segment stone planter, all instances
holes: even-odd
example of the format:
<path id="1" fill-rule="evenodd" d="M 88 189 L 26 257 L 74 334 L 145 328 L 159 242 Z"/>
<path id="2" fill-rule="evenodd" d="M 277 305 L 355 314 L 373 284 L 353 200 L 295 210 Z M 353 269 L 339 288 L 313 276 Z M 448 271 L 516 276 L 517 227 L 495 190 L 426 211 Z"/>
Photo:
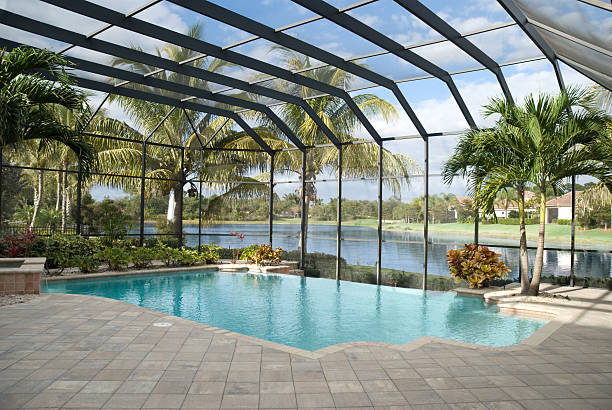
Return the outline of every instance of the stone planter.
<path id="1" fill-rule="evenodd" d="M 0 295 L 15 294 L 40 294 L 40 278 L 43 271 L 46 258 L 0 258 Z"/>

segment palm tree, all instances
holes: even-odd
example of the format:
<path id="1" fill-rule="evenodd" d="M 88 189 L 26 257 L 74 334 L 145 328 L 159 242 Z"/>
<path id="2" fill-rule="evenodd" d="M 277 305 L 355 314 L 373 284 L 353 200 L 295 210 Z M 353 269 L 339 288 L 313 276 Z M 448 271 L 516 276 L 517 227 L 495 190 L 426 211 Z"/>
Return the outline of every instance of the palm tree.
<path id="1" fill-rule="evenodd" d="M 50 51 L 23 47 L 19 47 L 8 52 L 3 48 L 0 53 L 0 108 L 2 112 L 0 119 L 0 148 L 33 139 L 40 140 L 40 149 L 46 149 L 49 141 L 56 141 L 69 147 L 81 160 L 84 171 L 87 172 L 93 164 L 94 152 L 90 144 L 83 140 L 79 130 L 75 130 L 62 124 L 55 115 L 54 107 L 58 105 L 71 109 L 78 109 L 83 107 L 85 100 L 84 94 L 72 86 L 64 69 L 71 65 L 66 59 Z M 48 80 L 36 71 L 47 71 L 54 80 Z"/>
<path id="2" fill-rule="evenodd" d="M 338 138 L 342 142 L 358 141 L 355 134 L 360 125 L 358 118 L 342 99 L 331 96 L 312 98 L 318 93 L 310 88 L 277 79 L 275 86 L 287 93 L 306 99 L 316 113 Z M 283 64 L 287 69 L 295 71 L 318 81 L 344 89 L 349 88 L 354 78 L 351 74 L 334 67 L 327 67 L 309 70 L 312 66 L 309 58 L 288 49 L 276 47 L 271 50 L 279 52 Z M 306 159 L 306 183 L 304 193 L 300 187 L 297 191 L 299 198 L 305 197 L 306 209 L 304 216 L 307 228 L 310 204 L 317 200 L 317 192 L 314 182 L 319 174 L 330 172 L 337 172 L 337 150 L 334 146 L 307 150 Z M 377 145 L 372 143 L 347 145 L 343 147 L 343 178 L 377 177 L 379 149 Z M 284 104 L 278 108 L 277 113 L 305 145 L 329 144 L 329 140 L 312 119 L 297 106 L 292 104 Z M 383 164 L 386 175 L 397 177 L 384 180 L 386 184 L 391 187 L 394 193 L 399 193 L 401 184 L 408 182 L 409 175 L 418 169 L 418 165 L 407 156 L 383 150 Z M 368 117 L 381 117 L 387 121 L 396 118 L 397 114 L 392 104 L 372 94 L 353 95 L 354 101 Z M 275 157 L 276 171 L 280 174 L 301 174 L 302 159 L 300 150 L 279 152 Z M 294 147 L 280 135 L 282 134 L 267 117 L 257 116 L 260 123 L 270 131 L 267 141 L 276 146 Z M 268 178 L 267 174 L 256 178 L 263 181 Z M 307 248 L 306 242 L 299 247 Z"/>
<path id="3" fill-rule="evenodd" d="M 524 194 L 530 166 L 525 157 L 507 148 L 508 144 L 503 140 L 515 138 L 515 130 L 502 123 L 498 123 L 496 128 L 480 130 L 472 129 L 459 139 L 453 155 L 445 163 L 443 169 L 443 179 L 447 184 L 451 184 L 457 175 L 467 179 L 469 189 L 474 196 L 474 207 L 481 210 L 485 215 L 494 215 L 494 205 L 499 193 L 511 189 L 515 192 L 518 210 L 520 243 L 519 250 L 519 260 L 521 280 L 521 290 L 525 295 L 529 289 L 529 266 L 525 222 L 525 203 Z M 484 115 L 489 115 L 487 110 Z"/>
<path id="4" fill-rule="evenodd" d="M 196 153 L 186 149 L 182 168 L 181 150 L 151 145 L 146 147 L 146 176 L 151 179 L 147 181 L 147 195 L 168 195 L 167 224 L 171 231 L 178 234 L 180 223 L 176 210 L 182 205 L 184 185 L 189 182 L 189 176 L 200 175 L 208 181 L 233 180 L 260 161 L 266 162 L 262 155 L 222 151 L 214 152 L 208 151 Z M 194 133 L 189 121 L 182 111 L 176 109 L 155 132 L 149 141 L 184 147 L 200 147 L 200 143 L 211 138 L 215 130 L 222 129 L 207 146 L 222 148 L 237 136 L 233 122 L 212 115 L 193 112 L 188 113 L 195 125 L 198 134 Z M 119 136 L 142 141 L 156 128 L 169 111 L 167 106 L 120 96 L 113 96 L 110 100 L 118 102 L 138 129 L 133 128 L 125 123 L 109 118 L 96 120 L 94 133 Z M 96 146 L 102 150 L 98 155 L 102 170 L 125 175 L 140 176 L 141 170 L 142 146 L 138 144 L 97 139 Z M 175 61 L 193 60 L 192 65 L 211 71 L 218 71 L 230 64 L 222 60 L 205 58 L 194 59 L 199 54 L 189 49 L 168 44 L 156 52 Z M 155 75 L 159 78 L 197 88 L 209 88 L 209 84 L 205 81 L 173 72 L 162 71 Z M 122 66 L 141 74 L 148 74 L 159 70 L 155 67 L 118 58 L 112 60 L 112 66 Z M 138 189 L 140 181 L 134 178 L 102 177 L 101 183 L 127 189 Z M 185 97 L 169 91 L 154 89 L 141 85 L 132 85 L 132 87 L 149 92 L 158 93 L 175 98 Z M 196 23 L 187 34 L 195 38 L 202 38 L 202 27 Z M 243 139 L 239 142 L 234 142 L 232 146 L 239 146 L 248 139 Z"/>
<path id="5" fill-rule="evenodd" d="M 579 210 L 579 213 L 583 215 L 587 215 L 595 209 L 610 206 L 610 226 L 612 226 L 612 192 L 603 183 L 599 182 L 593 186 L 588 188 L 579 195 L 576 201 L 576 205 Z M 606 230 L 608 225 L 606 221 L 604 228 Z"/>
<path id="6" fill-rule="evenodd" d="M 527 294 L 538 295 L 543 264 L 547 188 L 556 192 L 563 189 L 562 181 L 572 176 L 587 175 L 597 178 L 607 185 L 612 185 L 612 138 L 606 127 L 610 117 L 596 107 L 593 99 L 586 90 L 571 89 L 556 96 L 544 95 L 526 97 L 522 107 L 515 106 L 502 99 L 494 99 L 485 108 L 485 115 L 501 115 L 495 126 L 492 130 L 473 131 L 475 147 L 466 147 L 464 152 L 456 152 L 445 167 L 445 175 L 448 179 L 453 170 L 463 170 L 473 177 L 473 186 L 478 203 L 488 208 L 499 191 L 513 184 L 518 184 L 519 214 L 524 214 L 524 188 L 527 183 L 532 184 L 539 194 L 540 227 L 532 280 Z M 471 152 L 476 152 L 475 159 L 464 158 Z M 521 232 L 521 248 L 523 248 L 523 232 Z"/>

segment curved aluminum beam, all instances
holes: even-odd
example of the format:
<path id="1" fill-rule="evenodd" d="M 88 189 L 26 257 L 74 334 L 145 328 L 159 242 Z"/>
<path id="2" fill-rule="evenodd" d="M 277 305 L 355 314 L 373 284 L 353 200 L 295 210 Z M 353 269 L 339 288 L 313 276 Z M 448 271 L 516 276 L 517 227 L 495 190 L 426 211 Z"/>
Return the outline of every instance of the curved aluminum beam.
<path id="1" fill-rule="evenodd" d="M 306 101 L 295 96 L 261 86 L 251 85 L 247 82 L 223 75 L 194 67 L 140 51 L 94 38 L 88 38 L 84 35 L 60 28 L 10 12 L 0 10 L 0 23 L 7 25 L 60 41 L 72 43 L 80 47 L 123 58 L 132 61 L 153 66 L 215 83 L 231 86 L 254 94 L 258 94 L 299 106 L 306 112 L 321 129 L 332 143 L 337 147 L 342 144 L 335 135 L 325 124 Z"/>
<path id="2" fill-rule="evenodd" d="M 65 58 L 75 64 L 77 69 L 109 77 L 125 80 L 129 82 L 196 97 L 242 107 L 267 115 L 270 119 L 288 138 L 298 149 L 302 150 L 306 148 L 305 146 L 285 123 L 268 107 L 264 105 L 234 97 L 218 94 L 214 94 L 206 89 L 193 87 L 165 80 L 151 76 L 147 76 L 129 71 L 89 61 L 74 57 L 65 56 Z M 6 39 L 0 38 L 0 45 L 11 49 L 19 46 L 20 44 Z"/>
<path id="3" fill-rule="evenodd" d="M 513 102 L 513 98 L 504 76 L 500 67 L 496 62 L 462 35 L 449 24 L 417 0 L 394 0 L 398 4 L 432 28 L 473 58 L 485 67 L 495 75 L 505 96 L 508 101 Z"/>
<path id="4" fill-rule="evenodd" d="M 206 54 L 245 67 L 284 79 L 290 82 L 295 83 L 333 95 L 344 100 L 374 140 L 380 143 L 381 137 L 361 110 L 346 91 L 327 84 L 292 72 L 274 65 L 229 50 L 225 50 L 217 46 L 138 19 L 134 17 L 127 17 L 113 10 L 86 1 L 68 2 L 61 0 L 41 0 L 47 3 L 95 19 L 153 38 Z"/>
<path id="5" fill-rule="evenodd" d="M 208 1 L 202 0 L 168 0 L 173 3 L 226 24 L 249 32 L 259 37 L 306 55 L 360 77 L 386 88 L 392 92 L 421 135 L 425 138 L 426 132 L 420 121 L 394 81 L 357 64 L 343 59 L 334 54 L 308 43 L 227 9 Z"/>
<path id="6" fill-rule="evenodd" d="M 467 107 L 452 78 L 448 72 L 444 70 L 410 50 L 406 49 L 400 44 L 351 16 L 341 12 L 336 8 L 321 0 L 291 0 L 294 2 L 313 12 L 323 16 L 338 25 L 367 40 L 383 49 L 387 50 L 398 57 L 433 75 L 437 78 L 445 82 L 459 107 L 466 121 L 471 128 L 476 128 L 476 125 Z"/>
<path id="7" fill-rule="evenodd" d="M 233 119 L 266 153 L 271 154 L 274 150 L 236 113 L 216 107 L 213 107 L 198 103 L 183 101 L 169 97 L 146 92 L 138 90 L 121 87 L 115 87 L 109 84 L 69 74 L 70 79 L 79 87 L 98 91 L 142 100 L 195 111 L 208 113 Z M 54 78 L 48 73 L 41 73 L 50 79 Z"/>

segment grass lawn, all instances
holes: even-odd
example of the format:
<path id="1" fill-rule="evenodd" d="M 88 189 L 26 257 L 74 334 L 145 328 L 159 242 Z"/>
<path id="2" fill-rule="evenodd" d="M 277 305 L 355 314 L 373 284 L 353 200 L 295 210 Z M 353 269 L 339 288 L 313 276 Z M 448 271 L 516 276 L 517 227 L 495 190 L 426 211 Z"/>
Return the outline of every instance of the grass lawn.
<path id="1" fill-rule="evenodd" d="M 584 230 L 576 229 L 576 243 L 584 245 L 612 246 L 612 231 L 599 229 Z M 518 245 L 519 231 L 518 226 L 514 225 L 490 224 L 480 224 L 479 229 L 481 237 L 516 239 Z M 435 234 L 444 234 L 468 238 L 473 238 L 473 224 L 450 223 L 442 224 L 429 224 L 429 232 Z M 569 245 L 571 227 L 567 225 L 547 224 L 546 229 L 546 243 L 557 244 Z M 394 222 L 392 223 L 383 223 L 383 229 L 391 231 L 418 232 L 423 232 L 423 224 Z M 362 226 L 377 229 L 377 219 L 356 219 L 343 222 L 343 226 Z M 539 225 L 526 225 L 528 241 L 537 241 Z M 283 218 L 274 220 L 275 224 L 300 224 L 300 218 Z M 223 224 L 258 224 L 267 223 L 267 221 L 224 221 Z M 335 225 L 336 221 L 318 221 L 310 219 L 310 223 L 314 225 Z M 197 221 L 185 221 L 185 223 L 197 223 Z"/>

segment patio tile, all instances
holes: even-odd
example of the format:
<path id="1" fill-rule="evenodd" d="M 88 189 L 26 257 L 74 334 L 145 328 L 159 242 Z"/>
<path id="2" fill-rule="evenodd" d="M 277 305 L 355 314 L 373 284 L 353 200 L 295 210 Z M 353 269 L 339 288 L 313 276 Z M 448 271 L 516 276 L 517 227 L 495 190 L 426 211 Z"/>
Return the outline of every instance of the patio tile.
<path id="1" fill-rule="evenodd" d="M 314 382 L 294 382 L 294 385 L 296 393 L 329 393 L 330 391 L 327 383 L 322 381 L 318 381 Z"/>
<path id="2" fill-rule="evenodd" d="M 369 393 L 372 392 L 397 392 L 398 390 L 394 383 L 389 379 L 379 379 L 375 380 L 366 380 L 360 381 L 365 391 Z"/>
<path id="3" fill-rule="evenodd" d="M 259 398 L 259 408 L 289 409 L 297 407 L 297 403 L 295 394 L 273 394 L 267 393 L 265 394 L 261 394 Z"/>
<path id="4" fill-rule="evenodd" d="M 116 391 L 122 383 L 119 381 L 91 381 L 83 387 L 80 392 L 83 393 L 112 393 Z"/>
<path id="5" fill-rule="evenodd" d="M 132 372 L 131 370 L 107 370 L 103 369 L 94 376 L 93 380 L 112 381 L 122 381 L 127 380 Z"/>
<path id="6" fill-rule="evenodd" d="M 296 395 L 298 407 L 312 408 L 325 407 L 334 407 L 334 404 L 332 396 L 330 393 L 297 393 Z"/>
<path id="7" fill-rule="evenodd" d="M 7 409 L 11 409 L 20 408 L 30 401 L 37 394 L 31 393 L 32 394 L 18 393 L 2 393 L 0 396 L 1 400 L 0 404 L 0 408 Z"/>
<path id="8" fill-rule="evenodd" d="M 111 398 L 111 394 L 91 393 L 78 393 L 71 398 L 65 405 L 64 403 L 64 408 L 99 408 L 103 407 L 106 402 Z"/>
<path id="9" fill-rule="evenodd" d="M 498 401 L 502 401 L 511 400 L 511 397 L 501 389 L 496 387 L 486 387 L 482 388 L 472 388 L 468 390 L 479 400 L 483 402 Z"/>
<path id="10" fill-rule="evenodd" d="M 505 392 L 515 400 L 543 399 L 545 397 L 535 390 L 529 387 L 502 387 L 502 390 Z"/>
<path id="11" fill-rule="evenodd" d="M 185 398 L 186 394 L 150 394 L 144 404 L 142 408 L 157 409 L 176 409 L 181 407 Z"/>
<path id="12" fill-rule="evenodd" d="M 404 396 L 399 392 L 368 392 L 367 394 L 369 398 L 374 406 L 404 406 L 408 403 Z"/>
<path id="13" fill-rule="evenodd" d="M 139 381 L 131 380 L 133 381 L 127 380 L 121 385 L 117 391 L 117 393 L 136 393 L 145 394 L 151 393 L 156 386 L 157 382 L 153 381 Z"/>
<path id="14" fill-rule="evenodd" d="M 189 390 L 189 395 L 218 395 L 222 394 L 225 388 L 225 382 L 200 381 L 196 381 L 191 383 Z"/>
<path id="15" fill-rule="evenodd" d="M 228 382 L 225 386 L 225 395 L 230 394 L 230 395 L 237 394 L 259 394 L 259 383 L 253 382 Z"/>
<path id="16" fill-rule="evenodd" d="M 330 390 L 332 394 L 335 393 L 349 393 L 354 392 L 352 393 L 364 392 L 364 389 L 361 383 L 357 381 L 329 381 L 328 384 Z"/>
<path id="17" fill-rule="evenodd" d="M 261 394 L 291 394 L 295 393 L 295 390 L 293 382 L 274 382 L 262 381 L 259 386 Z"/>
<path id="18" fill-rule="evenodd" d="M 221 408 L 257 408 L 259 404 L 259 394 L 224 394 L 222 400 L 221 404 Z"/>
<path id="19" fill-rule="evenodd" d="M 46 389 L 48 391 L 77 392 L 80 391 L 89 381 L 77 381 L 59 380 L 61 381 L 56 381 L 50 384 Z"/>
<path id="20" fill-rule="evenodd" d="M 404 397 L 410 405 L 429 404 L 435 404 L 444 403 L 444 401 L 434 390 L 430 389 L 428 390 L 423 390 L 403 391 L 401 392 Z"/>
<path id="21" fill-rule="evenodd" d="M 426 383 L 433 389 L 439 390 L 440 389 L 458 389 L 463 387 L 459 381 L 455 378 L 425 378 Z"/>
<path id="22" fill-rule="evenodd" d="M 438 395 L 447 403 L 457 403 L 476 402 L 480 401 L 469 391 L 464 389 L 450 389 L 448 390 L 435 390 Z"/>
<path id="23" fill-rule="evenodd" d="M 56 407 L 60 407 L 64 405 L 75 393 L 73 392 L 53 391 L 44 391 L 35 396 L 22 407 L 27 408 L 35 408 Z"/>
<path id="24" fill-rule="evenodd" d="M 344 392 L 339 393 L 332 393 L 332 396 L 335 406 L 344 408 L 357 407 L 371 406 L 372 402 L 366 393 L 362 392 L 354 392 L 350 393 Z"/>
<path id="25" fill-rule="evenodd" d="M 488 409 L 495 410 L 524 410 L 524 407 L 522 405 L 515 401 L 500 401 L 494 402 L 496 401 L 492 402 L 486 402 L 485 404 Z"/>
<path id="26" fill-rule="evenodd" d="M 181 408 L 188 409 L 195 409 L 212 408 L 216 409 L 220 408 L 222 399 L 222 394 L 188 394 L 185 398 L 182 404 Z"/>
<path id="27" fill-rule="evenodd" d="M 175 380 L 171 381 L 159 381 L 151 393 L 158 394 L 187 394 L 191 386 L 191 381 L 185 380 Z"/>
<path id="28" fill-rule="evenodd" d="M 139 409 L 143 406 L 145 402 L 148 397 L 148 394 L 113 394 L 109 400 L 105 403 L 104 408 L 119 409 Z"/>

